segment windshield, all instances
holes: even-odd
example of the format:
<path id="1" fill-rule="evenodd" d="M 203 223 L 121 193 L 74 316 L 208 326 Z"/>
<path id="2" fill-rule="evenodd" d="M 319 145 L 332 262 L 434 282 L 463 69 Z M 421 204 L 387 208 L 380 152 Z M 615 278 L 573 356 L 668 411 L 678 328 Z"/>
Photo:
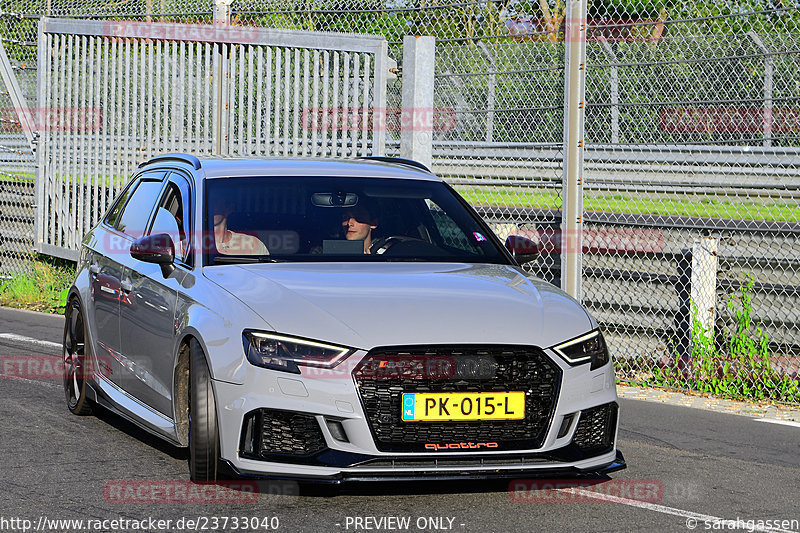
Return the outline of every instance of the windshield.
<path id="1" fill-rule="evenodd" d="M 204 208 L 207 232 L 205 264 L 289 261 L 434 261 L 484 263 L 509 263 L 507 256 L 499 249 L 489 231 L 459 200 L 451 189 L 441 182 L 369 178 L 279 177 L 217 178 L 205 181 Z"/>

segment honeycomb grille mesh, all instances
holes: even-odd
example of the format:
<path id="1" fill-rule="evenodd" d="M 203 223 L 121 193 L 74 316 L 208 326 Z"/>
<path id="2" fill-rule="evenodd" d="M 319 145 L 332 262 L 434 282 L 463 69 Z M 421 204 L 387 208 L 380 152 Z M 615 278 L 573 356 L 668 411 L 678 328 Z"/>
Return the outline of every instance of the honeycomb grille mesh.
<path id="1" fill-rule="evenodd" d="M 244 425 L 245 438 L 246 442 L 244 448 L 248 455 L 256 455 L 266 459 L 276 455 L 306 456 L 326 448 L 324 437 L 317 421 L 313 416 L 289 411 L 259 409 L 247 415 Z"/>
<path id="2" fill-rule="evenodd" d="M 562 371 L 540 348 L 525 346 L 438 346 L 437 347 L 387 348 L 376 349 L 369 353 L 353 372 L 357 386 L 377 448 L 381 451 L 397 451 L 410 452 L 425 451 L 425 443 L 472 442 L 498 442 L 498 450 L 531 449 L 540 447 L 546 435 L 558 395 Z M 401 417 L 402 393 L 495 392 L 506 392 L 510 391 L 525 391 L 525 418 L 521 420 L 464 422 L 402 422 Z M 360 369 L 376 365 L 376 359 L 405 356 L 416 359 L 450 357 L 491 357 L 496 363 L 495 377 L 488 379 L 465 379 L 457 377 L 445 378 L 384 378 L 364 377 Z"/>
<path id="3" fill-rule="evenodd" d="M 612 448 L 617 417 L 618 407 L 616 403 L 609 403 L 581 411 L 580 419 L 573 438 L 573 443 L 586 453 Z"/>

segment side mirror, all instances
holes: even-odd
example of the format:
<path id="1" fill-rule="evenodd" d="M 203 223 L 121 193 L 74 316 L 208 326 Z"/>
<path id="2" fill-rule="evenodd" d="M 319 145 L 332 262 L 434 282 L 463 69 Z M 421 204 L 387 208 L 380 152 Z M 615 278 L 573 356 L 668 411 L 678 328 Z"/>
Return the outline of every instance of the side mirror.
<path id="1" fill-rule="evenodd" d="M 157 264 L 161 265 L 166 277 L 173 268 L 173 264 L 175 257 L 175 250 L 172 238 L 168 234 L 162 233 L 146 236 L 138 239 L 131 245 L 130 252 L 133 258 L 145 262 Z"/>
<path id="2" fill-rule="evenodd" d="M 512 254 L 519 264 L 535 261 L 538 257 L 540 250 L 538 244 L 531 240 L 525 237 L 517 235 L 511 235 L 506 238 L 505 245 L 506 249 Z"/>

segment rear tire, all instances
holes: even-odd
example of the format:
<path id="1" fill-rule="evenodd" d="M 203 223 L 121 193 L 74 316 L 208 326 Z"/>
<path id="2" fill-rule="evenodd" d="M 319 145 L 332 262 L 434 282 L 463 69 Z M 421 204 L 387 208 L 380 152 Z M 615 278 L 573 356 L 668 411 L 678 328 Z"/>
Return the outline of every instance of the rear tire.
<path id="1" fill-rule="evenodd" d="M 65 311 L 65 325 L 63 341 L 63 350 L 64 374 L 63 381 L 68 409 L 74 414 L 81 416 L 89 415 L 93 412 L 91 400 L 87 396 L 87 382 L 90 372 L 91 353 L 88 347 L 84 315 L 78 297 L 73 297 L 69 302 Z"/>
<path id="2" fill-rule="evenodd" d="M 208 366 L 202 348 L 196 340 L 192 339 L 190 343 L 189 368 L 190 366 L 189 387 L 189 453 L 190 476 L 191 480 L 200 482 L 217 480 L 219 465 L 219 436 L 215 400 Z"/>

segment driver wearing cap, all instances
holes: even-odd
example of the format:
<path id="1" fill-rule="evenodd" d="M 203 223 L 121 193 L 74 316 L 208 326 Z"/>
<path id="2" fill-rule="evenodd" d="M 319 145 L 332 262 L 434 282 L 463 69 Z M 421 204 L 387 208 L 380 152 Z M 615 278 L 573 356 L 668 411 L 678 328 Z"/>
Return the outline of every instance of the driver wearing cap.
<path id="1" fill-rule="evenodd" d="M 358 240 L 364 241 L 364 254 L 370 254 L 373 242 L 372 232 L 378 227 L 378 220 L 376 216 L 373 216 L 369 208 L 363 204 L 359 204 L 345 210 L 342 215 L 342 228 L 346 239 L 351 241 Z"/>

